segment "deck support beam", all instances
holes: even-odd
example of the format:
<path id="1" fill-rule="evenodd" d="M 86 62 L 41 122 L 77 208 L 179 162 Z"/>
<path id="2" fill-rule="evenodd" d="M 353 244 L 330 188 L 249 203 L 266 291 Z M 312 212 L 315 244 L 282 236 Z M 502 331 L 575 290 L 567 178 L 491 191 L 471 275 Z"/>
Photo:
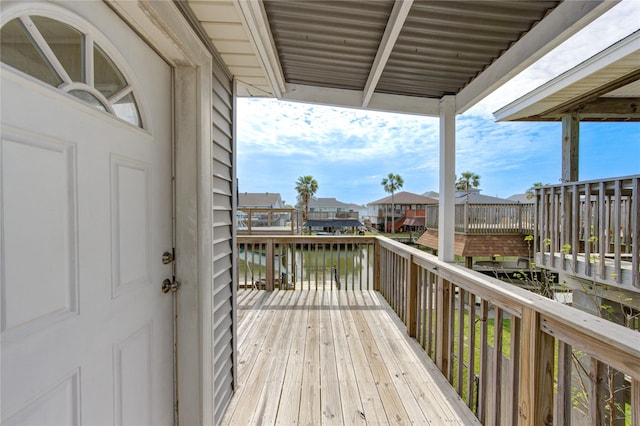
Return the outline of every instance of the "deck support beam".
<path id="1" fill-rule="evenodd" d="M 579 178 L 579 131 L 580 121 L 577 113 L 573 113 L 562 116 L 562 179 L 563 183 L 568 182 L 576 182 Z"/>

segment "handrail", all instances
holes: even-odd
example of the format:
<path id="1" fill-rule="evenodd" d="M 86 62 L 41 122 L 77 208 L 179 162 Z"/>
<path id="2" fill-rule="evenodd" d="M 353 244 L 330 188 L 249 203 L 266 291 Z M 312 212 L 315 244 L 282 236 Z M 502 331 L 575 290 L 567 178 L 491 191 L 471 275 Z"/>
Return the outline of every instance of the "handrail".
<path id="1" fill-rule="evenodd" d="M 590 364 L 600 372 L 606 367 L 612 376 L 622 374 L 630 377 L 631 399 L 636 405 L 632 409 L 635 425 L 640 419 L 640 408 L 637 403 L 640 393 L 640 334 L 606 320 L 457 265 L 447 263 L 412 247 L 378 236 L 379 258 L 396 257 L 395 263 L 406 270 L 389 275 L 381 271 L 380 288 L 382 293 L 405 323 L 409 334 L 416 337 L 441 370 L 483 423 L 504 424 L 549 424 L 551 418 L 565 419 L 569 417 L 576 397 L 572 392 L 571 366 L 578 356 L 591 358 Z M 510 357 L 506 358 L 486 345 L 488 319 L 510 318 Z M 585 421 L 600 425 L 608 414 L 602 406 L 594 402 Z M 460 324 L 473 321 L 468 317 L 481 321 L 480 338 L 469 330 L 466 336 Z M 593 388 L 585 389 L 585 394 L 595 400 L 597 395 L 604 392 L 605 382 L 595 381 Z M 479 344 L 480 362 L 479 374 L 475 372 L 474 355 L 464 353 Z M 502 347 L 502 329 L 495 328 L 494 347 Z M 559 372 L 553 373 L 557 347 Z M 492 372 L 503 371 L 498 375 Z"/>
<path id="2" fill-rule="evenodd" d="M 618 413 L 610 401 L 619 405 L 629 404 L 635 426 L 640 420 L 640 333 L 518 287 L 439 259 L 415 248 L 384 237 L 285 237 L 255 237 L 237 237 L 245 253 L 256 246 L 271 260 L 282 246 L 304 263 L 295 273 L 301 275 L 295 286 L 280 286 L 287 289 L 294 288 L 356 290 L 374 289 L 380 292 L 405 324 L 409 335 L 416 338 L 444 375 L 481 421 L 486 424 L 515 424 L 528 425 L 547 424 L 554 416 L 558 424 L 576 413 L 574 405 L 584 406 L 583 421 L 600 425 L 611 412 Z M 341 285 L 317 278 L 324 273 L 316 265 L 327 265 L 322 256 L 342 260 Z M 630 388 L 631 392 L 618 392 L 606 403 L 601 395 L 609 392 L 607 376 Z M 278 275 L 275 267 L 268 267 L 265 288 L 272 290 Z M 575 393 L 576 381 L 594 384 Z M 584 371 L 576 367 L 582 358 L 590 360 Z M 361 282 L 356 276 L 365 276 L 370 273 L 374 275 Z"/>

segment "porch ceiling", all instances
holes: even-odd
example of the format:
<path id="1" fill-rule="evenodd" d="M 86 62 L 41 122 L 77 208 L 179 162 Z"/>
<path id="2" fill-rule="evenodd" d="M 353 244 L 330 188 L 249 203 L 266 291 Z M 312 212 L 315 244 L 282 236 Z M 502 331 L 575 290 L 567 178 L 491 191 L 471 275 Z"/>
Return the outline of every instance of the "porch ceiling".
<path id="1" fill-rule="evenodd" d="M 176 2 L 198 28 L 202 37 L 216 51 L 239 83 L 238 96 L 259 96 L 351 107 L 430 115 L 439 115 L 439 100 L 446 95 L 456 95 L 457 112 L 463 112 L 517 73 L 613 6 L 613 2 L 587 1 L 504 1 L 344 0 L 301 1 L 295 0 L 183 0 Z"/>
<path id="2" fill-rule="evenodd" d="M 499 121 L 560 121 L 563 115 L 577 113 L 582 121 L 640 121 L 640 30 L 630 35 L 579 65 L 511 103 L 494 114 Z"/>

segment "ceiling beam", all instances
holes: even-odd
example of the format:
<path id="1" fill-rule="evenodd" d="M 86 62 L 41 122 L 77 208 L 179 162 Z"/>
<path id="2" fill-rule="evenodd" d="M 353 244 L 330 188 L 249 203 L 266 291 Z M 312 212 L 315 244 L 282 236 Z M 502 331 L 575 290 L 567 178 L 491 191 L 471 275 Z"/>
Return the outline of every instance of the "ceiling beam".
<path id="1" fill-rule="evenodd" d="M 285 90 L 285 79 L 267 18 L 265 9 L 262 1 L 248 1 L 234 0 L 234 4 L 243 23 L 247 31 L 250 40 L 255 49 L 256 55 L 266 74 L 267 78 L 275 96 L 279 99 Z"/>
<path id="2" fill-rule="evenodd" d="M 396 42 L 411 8 L 414 0 L 396 0 L 388 20 L 385 30 L 364 88 L 362 102 L 362 107 L 366 108 L 369 103 Z"/>
<path id="3" fill-rule="evenodd" d="M 563 1 L 547 16 L 543 19 L 517 42 L 458 93 L 456 97 L 457 113 L 463 113 L 492 92 L 569 38 L 619 2 L 618 0 L 598 0 L 596 1 Z"/>
<path id="4" fill-rule="evenodd" d="M 425 98 L 378 93 L 373 93 L 366 109 L 362 105 L 363 92 L 358 90 L 349 90 L 298 84 L 291 84 L 287 83 L 285 92 L 282 96 L 281 100 L 328 105 L 350 108 L 417 115 L 438 117 L 440 100 L 433 98 Z"/>

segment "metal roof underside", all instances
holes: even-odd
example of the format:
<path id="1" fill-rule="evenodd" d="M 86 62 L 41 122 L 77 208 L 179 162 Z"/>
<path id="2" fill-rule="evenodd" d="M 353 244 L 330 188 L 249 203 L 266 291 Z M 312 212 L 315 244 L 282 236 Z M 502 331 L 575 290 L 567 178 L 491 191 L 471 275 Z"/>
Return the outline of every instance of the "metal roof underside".
<path id="1" fill-rule="evenodd" d="M 550 81 L 501 109 L 494 114 L 499 121 L 557 121 L 567 114 L 577 114 L 581 121 L 640 121 L 640 31 L 637 31 L 577 66 Z"/>
<path id="2" fill-rule="evenodd" d="M 462 112 L 613 6 L 614 2 L 592 1 L 532 1 L 344 0 L 178 0 L 177 4 L 199 30 L 201 36 L 216 52 L 239 83 L 238 96 L 258 96 L 342 106 L 438 116 L 439 100 L 446 95 L 456 95 L 457 112 Z"/>

